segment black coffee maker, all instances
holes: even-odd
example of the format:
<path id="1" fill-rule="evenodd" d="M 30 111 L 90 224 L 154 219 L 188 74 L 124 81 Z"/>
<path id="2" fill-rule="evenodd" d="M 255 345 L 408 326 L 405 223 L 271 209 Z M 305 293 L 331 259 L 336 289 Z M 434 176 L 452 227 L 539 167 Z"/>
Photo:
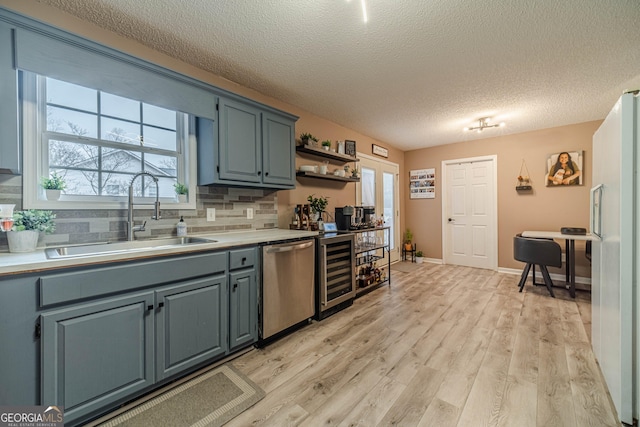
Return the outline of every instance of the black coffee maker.
<path id="1" fill-rule="evenodd" d="M 337 207 L 335 210 L 335 218 L 338 230 L 345 231 L 350 230 L 352 223 L 352 219 L 354 212 L 354 206 L 345 206 L 343 207 Z"/>
<path id="2" fill-rule="evenodd" d="M 372 225 L 372 221 L 375 216 L 375 207 L 373 206 L 362 206 L 363 216 L 363 221 L 362 221 L 365 225 L 370 226 Z"/>

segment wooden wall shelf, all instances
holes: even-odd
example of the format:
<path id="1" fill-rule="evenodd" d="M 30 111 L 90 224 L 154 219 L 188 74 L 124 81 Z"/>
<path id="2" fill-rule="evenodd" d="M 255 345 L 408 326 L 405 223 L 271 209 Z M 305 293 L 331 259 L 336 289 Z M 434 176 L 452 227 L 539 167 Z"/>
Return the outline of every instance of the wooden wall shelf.
<path id="1" fill-rule="evenodd" d="M 296 146 L 296 152 L 309 154 L 334 160 L 344 163 L 353 162 L 357 162 L 360 160 L 355 157 L 330 151 L 327 151 L 321 148 L 318 148 L 306 146 Z"/>
<path id="2" fill-rule="evenodd" d="M 323 174 L 312 172 L 299 171 L 295 174 L 299 177 L 305 177 L 317 179 L 321 179 L 338 181 L 345 182 L 360 182 L 360 178 L 342 177 L 331 174 Z"/>

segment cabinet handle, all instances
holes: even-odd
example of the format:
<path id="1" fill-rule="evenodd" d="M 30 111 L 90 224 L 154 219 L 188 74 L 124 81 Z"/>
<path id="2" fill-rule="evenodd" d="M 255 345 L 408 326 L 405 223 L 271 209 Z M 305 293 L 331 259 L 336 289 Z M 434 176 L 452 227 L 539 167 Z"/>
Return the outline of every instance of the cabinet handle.
<path id="1" fill-rule="evenodd" d="M 147 309 L 148 311 L 152 311 L 154 307 L 153 305 L 148 305 Z"/>
<path id="2" fill-rule="evenodd" d="M 164 307 L 164 302 L 160 302 L 158 305 L 159 309 L 160 308 Z"/>
<path id="3" fill-rule="evenodd" d="M 258 176 L 260 176 L 262 172 L 260 171 L 257 172 Z"/>
<path id="4" fill-rule="evenodd" d="M 238 285 L 237 286 L 237 282 L 233 284 L 233 291 L 235 292 L 236 289 Z"/>
<path id="5" fill-rule="evenodd" d="M 267 172 L 265 172 L 265 176 L 268 176 L 270 174 Z"/>
<path id="6" fill-rule="evenodd" d="M 243 257 L 241 263 L 243 265 L 244 265 L 247 259 L 246 257 Z"/>

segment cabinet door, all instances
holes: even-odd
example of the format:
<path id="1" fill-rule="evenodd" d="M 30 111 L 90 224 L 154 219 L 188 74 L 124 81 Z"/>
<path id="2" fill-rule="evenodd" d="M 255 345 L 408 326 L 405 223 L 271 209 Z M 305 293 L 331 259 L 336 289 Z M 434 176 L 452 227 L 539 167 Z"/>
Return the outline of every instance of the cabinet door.
<path id="1" fill-rule="evenodd" d="M 157 307 L 156 322 L 157 341 L 156 345 L 157 363 L 157 380 L 162 379 L 227 352 L 227 315 L 226 274 L 182 283 L 156 292 Z"/>
<path id="2" fill-rule="evenodd" d="M 220 134 L 219 143 L 219 176 L 222 181 L 237 181 L 257 183 L 262 183 L 262 177 L 260 115 L 260 110 L 245 104 L 221 98 L 219 104 L 219 130 Z"/>
<path id="3" fill-rule="evenodd" d="M 253 343 L 257 340 L 257 293 L 256 270 L 252 268 L 251 269 L 241 270 L 230 274 L 230 296 L 229 300 L 230 312 L 230 323 L 229 327 L 230 333 L 229 341 L 231 350 Z"/>
<path id="4" fill-rule="evenodd" d="M 20 148 L 18 130 L 18 104 L 17 71 L 14 67 L 13 33 L 13 29 L 9 24 L 0 22 L 0 94 L 2 101 L 0 104 L 0 127 L 2 130 L 2 137 L 0 140 L 0 173 L 4 173 L 21 174 L 21 169 Z"/>
<path id="5" fill-rule="evenodd" d="M 124 297 L 120 297 L 51 312 L 41 316 L 42 328 L 41 346 L 42 358 L 42 405 L 63 405 L 65 410 L 65 421 L 69 421 L 104 407 L 110 403 L 128 396 L 154 383 L 153 322 L 153 292 L 149 292 Z"/>
<path id="6" fill-rule="evenodd" d="M 262 116 L 263 152 L 263 183 L 272 184 L 287 186 L 291 188 L 295 188 L 295 122 L 270 113 L 265 112 Z"/>

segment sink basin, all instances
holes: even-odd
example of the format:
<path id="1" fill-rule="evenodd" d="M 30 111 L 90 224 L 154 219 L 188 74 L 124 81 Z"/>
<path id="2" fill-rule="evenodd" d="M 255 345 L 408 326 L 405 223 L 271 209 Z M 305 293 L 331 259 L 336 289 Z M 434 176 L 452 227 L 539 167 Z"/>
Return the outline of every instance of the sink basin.
<path id="1" fill-rule="evenodd" d="M 177 237 L 175 238 L 168 238 L 144 240 L 120 242 L 98 243 L 51 248 L 45 249 L 45 253 L 48 259 L 59 258 L 83 257 L 90 256 L 143 251 L 153 249 L 196 245 L 201 244 L 215 243 L 217 241 L 212 239 L 199 237 Z"/>

